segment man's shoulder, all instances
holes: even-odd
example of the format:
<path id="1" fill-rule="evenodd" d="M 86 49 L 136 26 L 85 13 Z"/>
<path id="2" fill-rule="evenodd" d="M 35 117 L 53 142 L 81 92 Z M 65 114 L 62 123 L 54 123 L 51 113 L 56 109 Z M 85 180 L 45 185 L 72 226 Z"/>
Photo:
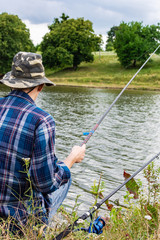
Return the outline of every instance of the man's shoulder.
<path id="1" fill-rule="evenodd" d="M 45 121 L 49 122 L 53 122 L 54 124 L 54 118 L 50 115 L 52 114 L 50 114 L 46 111 L 42 109 L 39 107 L 35 106 L 32 112 L 33 112 L 34 115 L 38 117 L 40 121 L 42 121 L 47 122 Z"/>

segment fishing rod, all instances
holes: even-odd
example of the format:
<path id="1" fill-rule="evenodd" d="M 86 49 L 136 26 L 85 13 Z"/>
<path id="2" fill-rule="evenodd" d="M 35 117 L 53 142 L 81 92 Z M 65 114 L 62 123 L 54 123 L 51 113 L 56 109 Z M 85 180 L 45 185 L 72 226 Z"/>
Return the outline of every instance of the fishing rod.
<path id="1" fill-rule="evenodd" d="M 135 74 L 126 85 L 115 99 L 109 107 L 104 114 L 99 120 L 90 132 L 86 134 L 88 136 L 85 139 L 80 145 L 81 147 L 84 144 L 86 144 L 96 130 L 106 116 L 117 101 L 129 85 L 141 70 L 146 64 L 149 60 L 154 54 L 157 51 L 160 46 L 160 44 L 149 57 L 143 64 Z"/>
<path id="2" fill-rule="evenodd" d="M 108 195 L 104 198 L 92 208 L 88 211 L 86 212 L 80 217 L 72 224 L 68 226 L 65 230 L 55 237 L 54 240 L 60 240 L 67 236 L 67 235 L 73 231 L 74 227 L 81 223 L 90 216 L 92 216 L 93 213 L 98 210 L 103 203 L 104 203 L 118 191 L 140 172 L 156 158 L 160 155 L 160 152 L 157 154 L 146 163 L 139 169 L 135 172 L 126 180 L 114 190 Z"/>

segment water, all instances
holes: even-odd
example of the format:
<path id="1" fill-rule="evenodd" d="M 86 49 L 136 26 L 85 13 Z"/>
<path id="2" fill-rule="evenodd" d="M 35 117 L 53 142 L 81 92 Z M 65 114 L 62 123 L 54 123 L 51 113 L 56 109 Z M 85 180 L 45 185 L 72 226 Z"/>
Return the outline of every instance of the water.
<path id="1" fill-rule="evenodd" d="M 104 196 L 108 195 L 112 191 L 120 184 L 124 181 L 123 174 L 124 169 L 131 174 L 141 167 L 146 162 L 160 151 L 160 123 L 159 119 L 160 115 L 160 93 L 148 91 L 133 91 L 129 90 L 124 92 L 123 94 L 108 114 L 97 130 L 90 139 L 87 144 L 86 156 L 84 160 L 81 164 L 75 164 L 71 170 L 73 183 L 67 198 L 63 204 L 73 207 L 77 195 L 81 195 L 78 202 L 81 202 L 80 209 L 81 212 L 87 211 L 94 201 L 94 200 L 89 191 L 95 179 L 98 183 L 101 173 L 102 179 L 105 183 Z M 45 88 L 36 101 L 37 105 L 47 111 L 54 117 L 56 124 L 56 153 L 60 161 L 68 155 L 74 144 L 78 145 L 82 143 L 86 136 L 83 136 L 83 132 L 90 131 L 118 95 L 121 90 L 93 89 L 95 88 L 57 87 Z M 117 194 L 112 197 L 112 200 L 123 197 L 126 190 L 124 186 Z M 1 88 L 0 96 L 6 93 L 6 88 Z M 137 178 L 142 178 L 142 173 L 137 175 Z"/>

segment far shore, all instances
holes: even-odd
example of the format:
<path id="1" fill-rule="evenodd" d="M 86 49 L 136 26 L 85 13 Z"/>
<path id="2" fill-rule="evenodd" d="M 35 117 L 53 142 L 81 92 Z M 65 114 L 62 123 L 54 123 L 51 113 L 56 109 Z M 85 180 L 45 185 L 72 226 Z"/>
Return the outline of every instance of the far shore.
<path id="1" fill-rule="evenodd" d="M 81 63 L 77 70 L 75 71 L 71 68 L 64 69 L 59 71 L 55 71 L 51 69 L 46 69 L 46 76 L 58 86 L 67 86 L 82 87 L 95 88 L 118 89 L 123 89 L 126 85 L 139 69 L 141 66 L 140 62 L 136 68 L 123 68 L 120 64 L 115 53 L 113 52 L 104 52 L 100 56 L 99 53 L 95 53 L 94 59 L 94 63 Z M 143 90 L 156 91 L 160 91 L 160 55 L 153 55 L 151 61 L 149 61 L 141 71 L 140 71 L 127 88 L 129 90 Z"/>
<path id="2" fill-rule="evenodd" d="M 125 84 L 120 85 L 110 84 L 111 85 L 103 84 L 97 84 L 99 83 L 95 84 L 95 83 L 86 84 L 74 82 L 71 83 L 66 81 L 67 82 L 60 81 L 60 78 L 59 81 L 58 81 L 54 79 L 49 79 L 52 81 L 57 85 L 55 86 L 62 86 L 77 87 L 94 88 L 105 89 L 122 90 L 126 85 L 127 84 L 123 85 Z M 137 90 L 154 91 L 160 91 L 160 85 L 159 87 L 157 86 L 149 86 L 139 85 L 135 85 L 131 83 L 126 89 L 127 90 Z M 130 80 L 129 78 L 128 82 Z"/>

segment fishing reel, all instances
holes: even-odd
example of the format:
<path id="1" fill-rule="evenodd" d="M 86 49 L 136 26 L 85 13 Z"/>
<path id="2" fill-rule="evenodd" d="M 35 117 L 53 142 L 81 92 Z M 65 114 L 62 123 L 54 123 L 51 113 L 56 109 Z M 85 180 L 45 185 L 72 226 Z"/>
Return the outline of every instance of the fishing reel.
<path id="1" fill-rule="evenodd" d="M 96 233 L 98 235 L 102 233 L 104 231 L 102 230 L 105 225 L 105 223 L 104 218 L 103 220 L 100 216 L 92 222 L 90 224 L 89 228 L 85 228 L 77 229 L 75 230 L 78 231 L 82 230 L 89 233 Z"/>

